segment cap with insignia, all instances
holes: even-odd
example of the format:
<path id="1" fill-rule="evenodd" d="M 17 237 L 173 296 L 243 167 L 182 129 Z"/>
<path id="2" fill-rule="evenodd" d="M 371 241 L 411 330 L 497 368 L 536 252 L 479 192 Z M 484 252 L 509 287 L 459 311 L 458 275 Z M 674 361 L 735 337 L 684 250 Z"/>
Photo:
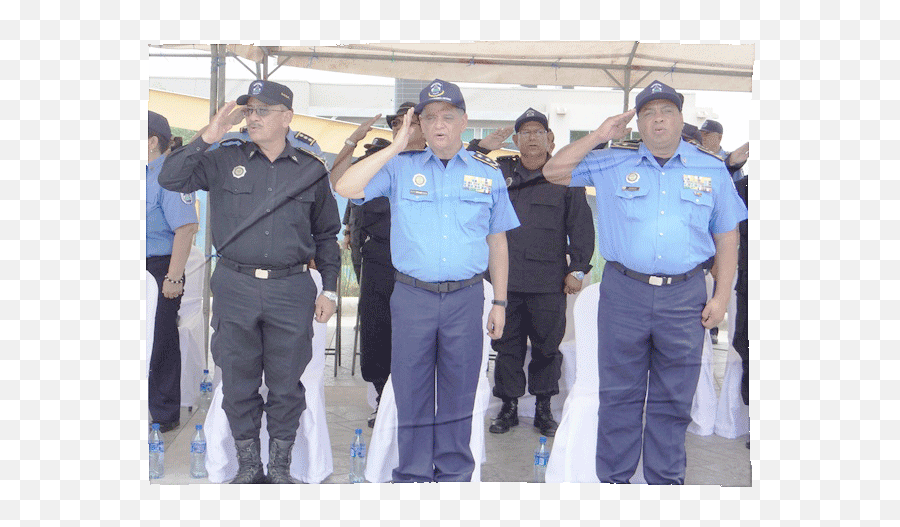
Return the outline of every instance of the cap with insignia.
<path id="1" fill-rule="evenodd" d="M 723 129 L 722 125 L 718 122 L 714 120 L 706 120 L 700 127 L 699 131 L 704 132 L 723 134 Z"/>
<path id="2" fill-rule="evenodd" d="M 390 114 L 385 117 L 386 122 L 389 128 L 391 127 L 394 120 L 398 117 L 403 117 L 407 113 L 408 109 L 416 106 L 416 104 L 412 102 L 404 102 L 400 106 L 395 114 Z"/>
<path id="3" fill-rule="evenodd" d="M 292 105 L 293 95 L 291 90 L 287 87 L 283 85 L 272 81 L 262 80 L 256 80 L 251 83 L 248 90 L 248 94 L 239 96 L 236 101 L 238 105 L 246 105 L 251 97 L 256 98 L 269 105 L 284 104 L 287 108 L 292 110 Z"/>
<path id="4" fill-rule="evenodd" d="M 420 91 L 419 102 L 415 107 L 415 113 L 420 114 L 426 105 L 433 102 L 446 102 L 464 111 L 467 109 L 461 92 L 457 85 L 440 79 L 436 79 Z"/>
<path id="5" fill-rule="evenodd" d="M 700 132 L 696 126 L 685 122 L 682 132 L 682 136 L 685 140 L 689 140 L 698 143 L 702 143 L 702 138 L 699 132 Z"/>
<path id="6" fill-rule="evenodd" d="M 171 140 L 171 131 L 170 126 L 166 118 L 156 112 L 150 111 L 148 113 L 148 132 L 150 132 L 154 135 L 160 135 L 164 143 L 162 150 L 165 151 L 168 147 Z"/>
<path id="7" fill-rule="evenodd" d="M 384 148 L 390 145 L 391 141 L 379 137 L 375 137 L 371 143 L 363 145 L 367 152 L 373 149 L 379 150 Z"/>
<path id="8" fill-rule="evenodd" d="M 658 99 L 663 99 L 668 100 L 675 104 L 679 111 L 682 111 L 683 103 L 683 96 L 667 85 L 659 81 L 654 81 L 636 96 L 636 110 L 639 114 L 641 109 L 647 102 Z"/>
<path id="9" fill-rule="evenodd" d="M 522 125 L 530 121 L 534 121 L 540 123 L 548 132 L 549 130 L 548 119 L 544 114 L 532 108 L 528 108 L 516 121 L 514 127 L 515 132 L 517 133 Z"/>

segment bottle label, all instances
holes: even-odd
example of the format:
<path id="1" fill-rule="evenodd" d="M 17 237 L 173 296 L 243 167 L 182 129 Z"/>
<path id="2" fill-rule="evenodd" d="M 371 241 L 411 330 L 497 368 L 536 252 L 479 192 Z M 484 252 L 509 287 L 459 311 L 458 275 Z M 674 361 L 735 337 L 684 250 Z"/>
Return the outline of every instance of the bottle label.
<path id="1" fill-rule="evenodd" d="M 542 455 L 538 454 L 535 454 L 534 460 L 534 464 L 537 466 L 546 466 L 547 462 L 547 456 Z"/>
<path id="2" fill-rule="evenodd" d="M 191 443 L 191 453 L 206 453 L 206 441 L 195 441 Z"/>
<path id="3" fill-rule="evenodd" d="M 366 454 L 366 448 L 364 444 L 357 447 L 358 451 L 357 452 L 357 457 L 362 458 L 364 458 Z"/>
<path id="4" fill-rule="evenodd" d="M 201 392 L 211 392 L 212 390 L 212 383 L 206 382 L 202 382 L 201 385 Z"/>
<path id="5" fill-rule="evenodd" d="M 151 442 L 153 441 L 149 442 L 149 449 L 150 453 L 154 453 L 158 451 L 158 446 L 156 442 Z"/>

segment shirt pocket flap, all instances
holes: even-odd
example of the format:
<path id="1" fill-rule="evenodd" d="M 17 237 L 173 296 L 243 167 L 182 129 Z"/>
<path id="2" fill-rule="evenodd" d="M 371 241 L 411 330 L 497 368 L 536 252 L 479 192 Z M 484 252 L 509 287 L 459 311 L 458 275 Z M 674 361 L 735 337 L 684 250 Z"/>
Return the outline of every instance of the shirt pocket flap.
<path id="1" fill-rule="evenodd" d="M 681 199 L 692 203 L 696 205 L 699 205 L 711 208 L 713 207 L 713 200 L 712 193 L 708 192 L 683 188 L 681 191 Z"/>

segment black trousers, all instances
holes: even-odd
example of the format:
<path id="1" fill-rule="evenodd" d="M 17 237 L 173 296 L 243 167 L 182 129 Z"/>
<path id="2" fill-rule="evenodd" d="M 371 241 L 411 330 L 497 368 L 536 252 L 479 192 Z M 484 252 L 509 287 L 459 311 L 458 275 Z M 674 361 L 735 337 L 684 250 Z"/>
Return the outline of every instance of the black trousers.
<path id="1" fill-rule="evenodd" d="M 360 366 L 363 379 L 374 384 L 380 398 L 385 383 L 391 371 L 391 340 L 392 330 L 390 306 L 390 299 L 394 289 L 395 280 L 394 276 L 395 270 L 392 265 L 387 265 L 375 260 L 363 258 L 359 305 L 360 329 Z"/>
<path id="2" fill-rule="evenodd" d="M 150 416 L 153 422 L 166 423 L 178 420 L 180 415 L 181 395 L 180 387 L 181 363 L 180 343 L 177 322 L 177 317 L 181 302 L 181 295 L 171 300 L 162 296 L 162 284 L 169 267 L 171 255 L 150 257 L 146 258 L 146 268 L 154 277 L 157 283 L 157 303 L 152 350 L 151 352 L 148 385 L 148 399 Z"/>
<path id="3" fill-rule="evenodd" d="M 551 396 L 559 393 L 558 383 L 561 373 L 562 354 L 558 349 L 566 329 L 566 298 L 564 293 L 521 293 L 509 292 L 506 313 L 506 322 L 502 338 L 492 341 L 492 347 L 497 353 L 495 360 L 495 385 L 492 392 L 498 398 L 518 398 L 526 393 L 526 377 L 523 371 L 528 338 L 532 347 L 527 383 L 528 392 L 536 396 Z"/>
<path id="4" fill-rule="evenodd" d="M 742 397 L 745 404 L 749 404 L 749 347 L 748 324 L 748 296 L 746 291 L 736 290 L 737 315 L 735 322 L 735 333 L 732 344 L 742 360 L 743 369 L 741 391 Z"/>

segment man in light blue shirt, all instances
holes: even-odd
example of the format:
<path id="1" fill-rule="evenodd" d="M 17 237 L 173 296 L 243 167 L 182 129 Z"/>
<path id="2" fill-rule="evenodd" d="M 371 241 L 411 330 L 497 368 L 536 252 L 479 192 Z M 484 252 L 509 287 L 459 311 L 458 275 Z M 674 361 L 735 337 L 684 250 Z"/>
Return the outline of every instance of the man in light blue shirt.
<path id="1" fill-rule="evenodd" d="M 502 335 L 505 319 L 508 256 L 505 232 L 519 225 L 497 163 L 483 155 L 464 150 L 460 136 L 467 124 L 464 99 L 457 85 L 437 79 L 421 91 L 419 104 L 404 116 L 404 122 L 391 145 L 350 167 L 334 185 L 337 193 L 360 202 L 387 195 L 391 203 L 391 259 L 397 271 L 395 287 L 391 297 L 392 345 L 391 373 L 398 411 L 399 466 L 393 471 L 393 482 L 470 481 L 475 464 L 469 445 L 476 387 L 481 367 L 483 340 L 480 330 L 484 301 L 482 276 L 489 267 L 495 300 L 488 317 L 487 332 L 495 339 Z M 413 112 L 417 113 L 428 146 L 425 150 L 405 152 Z"/>
<path id="2" fill-rule="evenodd" d="M 642 452 L 645 480 L 651 484 L 683 484 L 686 461 L 684 441 L 700 370 L 704 328 L 715 327 L 724 319 L 737 262 L 737 226 L 748 214 L 720 157 L 682 140 L 682 97 L 670 87 L 656 80 L 636 97 L 636 109 L 606 120 L 597 130 L 560 150 L 544 167 L 545 177 L 553 183 L 596 187 L 600 252 L 607 262 L 600 287 L 598 310 L 599 421 L 596 464 L 600 482 L 627 483 L 635 471 Z M 614 143 L 609 149 L 591 151 L 598 144 L 620 136 L 636 112 L 642 143 Z M 715 280 L 723 284 L 708 302 L 701 264 L 715 254 Z"/>

